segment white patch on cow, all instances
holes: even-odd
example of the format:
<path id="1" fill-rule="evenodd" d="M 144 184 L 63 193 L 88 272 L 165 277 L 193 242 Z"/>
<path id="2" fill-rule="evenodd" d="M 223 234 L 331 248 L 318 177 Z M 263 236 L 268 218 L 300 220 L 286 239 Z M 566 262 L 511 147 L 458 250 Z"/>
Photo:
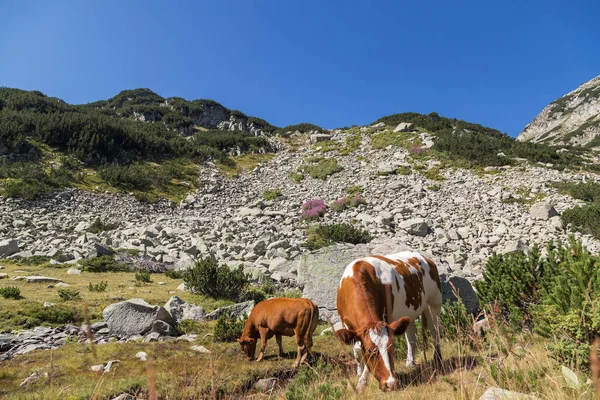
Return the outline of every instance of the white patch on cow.
<path id="1" fill-rule="evenodd" d="M 363 260 L 372 265 L 374 269 L 377 276 L 382 284 L 386 284 L 391 285 L 394 281 L 394 277 L 396 273 L 392 266 L 386 262 L 380 259 L 372 257 L 367 257 Z"/>
<path id="2" fill-rule="evenodd" d="M 396 381 L 395 380 L 391 366 L 389 354 L 388 350 L 388 346 L 390 338 L 388 334 L 388 330 L 385 326 L 378 329 L 369 329 L 369 335 L 374 344 L 378 347 L 380 355 L 389 374 L 389 377 L 385 383 L 392 384 Z"/>
<path id="3" fill-rule="evenodd" d="M 410 265 L 409 270 L 411 273 L 412 274 L 418 274 L 419 272 L 415 267 L 411 266 Z"/>

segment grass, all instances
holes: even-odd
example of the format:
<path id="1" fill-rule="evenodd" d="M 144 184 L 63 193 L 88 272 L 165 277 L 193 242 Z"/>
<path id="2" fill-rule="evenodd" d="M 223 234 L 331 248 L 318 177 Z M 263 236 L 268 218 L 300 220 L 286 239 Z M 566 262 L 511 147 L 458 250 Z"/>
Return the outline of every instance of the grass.
<path id="1" fill-rule="evenodd" d="M 343 170 L 343 167 L 338 164 L 336 160 L 332 158 L 322 159 L 316 162 L 316 164 L 306 165 L 299 167 L 300 171 L 309 175 L 313 178 L 316 179 L 326 180 L 330 176 L 334 174 Z"/>
<path id="2" fill-rule="evenodd" d="M 342 145 L 338 142 L 330 140 L 325 140 L 327 141 L 323 141 L 315 143 L 312 147 L 313 149 L 317 150 L 322 153 L 326 153 L 338 150 L 340 150 L 341 146 Z"/>
<path id="3" fill-rule="evenodd" d="M 153 386 L 159 398 L 238 398 L 341 399 L 378 398 L 382 395 L 375 380 L 371 376 L 362 395 L 355 392 L 357 380 L 352 363 L 350 346 L 342 345 L 333 335 L 319 335 L 325 326 L 320 324 L 315 332 L 313 352 L 316 357 L 311 366 L 301 366 L 297 374 L 290 370 L 296 348 L 293 338 L 283 337 L 284 357 L 280 359 L 276 356 L 276 345 L 273 338 L 269 341 L 264 362 L 247 362 L 237 343 L 215 343 L 211 336 L 200 335 L 195 342 L 115 343 L 95 346 L 95 357 L 89 346 L 73 343 L 52 351 L 37 351 L 0 363 L 0 394 L 3 398 L 36 399 L 104 398 L 126 392 L 148 398 Z M 508 336 L 499 327 L 489 332 L 486 342 L 476 340 L 470 345 L 464 345 L 459 341 L 443 339 L 444 370 L 434 375 L 431 368 L 431 347 L 427 352 L 427 358 L 422 351 L 422 343 L 417 347 L 416 368 L 404 368 L 405 350 L 399 347 L 395 364 L 401 383 L 400 390 L 384 395 L 390 399 L 478 399 L 488 387 L 499 387 L 548 399 L 593 398 L 593 387 L 585 384 L 576 389 L 569 388 L 558 363 L 549 357 L 542 338 L 528 334 Z M 261 395 L 252 389 L 252 383 L 259 379 L 273 376 L 279 378 L 277 388 L 269 395 Z M 91 372 L 89 366 L 106 362 L 114 359 L 121 360 L 106 374 Z M 38 382 L 22 387 L 18 385 L 34 371 L 49 374 Z M 191 350 L 191 345 L 202 345 L 211 350 L 211 354 L 199 354 Z M 139 350 L 147 353 L 149 361 L 143 362 L 134 357 Z M 587 378 L 578 372 L 580 382 L 585 382 Z M 205 324 L 208 331 L 214 326 L 212 322 Z"/>
<path id="4" fill-rule="evenodd" d="M 91 321 L 97 321 L 102 319 L 102 310 L 111 303 L 137 297 L 142 298 L 151 304 L 163 305 L 171 296 L 176 295 L 185 301 L 200 305 L 205 308 L 208 312 L 222 306 L 232 304 L 226 300 L 215 300 L 207 297 L 175 290 L 184 281 L 180 279 L 172 279 L 163 275 L 152 275 L 154 283 L 147 283 L 143 286 L 135 286 L 136 281 L 134 272 L 91 273 L 85 271 L 78 275 L 67 275 L 65 268 L 54 268 L 49 265 L 25 266 L 3 261 L 5 267 L 2 271 L 8 273 L 9 278 L 16 275 L 42 275 L 60 279 L 69 284 L 69 289 L 80 293 L 80 298 L 62 302 L 55 288 L 48 288 L 46 284 L 27 283 L 23 281 L 0 280 L 0 289 L 10 286 L 17 287 L 25 300 L 16 300 L 0 298 L 0 332 L 8 330 L 20 328 L 24 326 L 22 315 L 28 304 L 42 304 L 47 301 L 64 304 L 75 308 L 78 315 L 82 315 L 83 304 L 87 304 Z M 90 286 L 106 286 L 104 291 L 98 292 L 89 290 Z M 157 285 L 162 281 L 164 285 Z M 25 271 L 20 273 L 14 271 Z"/>
<path id="5" fill-rule="evenodd" d="M 218 164 L 217 167 L 226 177 L 233 178 L 244 173 L 252 170 L 259 165 L 271 161 L 275 156 L 275 154 L 269 153 L 262 154 L 255 153 L 251 154 L 246 154 L 234 157 L 232 157 L 234 165 Z"/>
<path id="6" fill-rule="evenodd" d="M 411 132 L 394 132 L 391 130 L 387 130 L 380 133 L 374 134 L 371 137 L 371 142 L 372 148 L 377 149 L 381 149 L 385 148 L 389 146 L 394 146 L 398 147 L 409 148 L 415 146 L 421 146 L 422 143 L 419 137 L 415 134 Z"/>
<path id="7" fill-rule="evenodd" d="M 538 202 L 542 201 L 546 196 L 542 193 L 531 193 L 531 187 L 522 186 L 513 191 L 513 197 L 506 199 L 502 200 L 502 203 L 507 204 L 519 204 L 523 206 L 530 206 Z"/>
<path id="8" fill-rule="evenodd" d="M 281 190 L 279 189 L 274 189 L 272 190 L 268 189 L 263 191 L 262 195 L 265 200 L 274 200 L 279 197 L 282 196 Z"/>

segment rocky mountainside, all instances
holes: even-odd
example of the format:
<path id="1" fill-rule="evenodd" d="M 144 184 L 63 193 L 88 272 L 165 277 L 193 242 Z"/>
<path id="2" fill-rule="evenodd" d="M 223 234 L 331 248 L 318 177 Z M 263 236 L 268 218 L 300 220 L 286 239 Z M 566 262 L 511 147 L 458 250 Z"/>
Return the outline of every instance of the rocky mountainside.
<path id="1" fill-rule="evenodd" d="M 525 250 L 535 243 L 542 245 L 552 240 L 566 241 L 569 231 L 560 220 L 560 213 L 581 203 L 551 186 L 551 181 L 579 182 L 596 179 L 590 172 L 562 171 L 527 162 L 512 166 L 488 167 L 480 171 L 456 168 L 440 169 L 440 160 L 421 157 L 421 152 L 437 139 L 429 133 L 405 132 L 406 144 L 384 146 L 378 142 L 387 131 L 381 125 L 345 131 L 337 130 L 328 137 L 312 136 L 312 141 L 329 139 L 312 144 L 309 135 L 297 134 L 273 160 L 233 179 L 227 179 L 210 162 L 203 166 L 201 187 L 179 204 L 164 201 L 156 204 L 141 203 L 131 196 L 64 190 L 42 200 L 31 202 L 0 197 L 0 237 L 7 239 L 0 246 L 0 255 L 14 257 L 46 256 L 61 262 L 76 264 L 80 259 L 107 253 L 112 249 L 136 250 L 150 261 L 174 268 L 185 268 L 201 257 L 210 257 L 232 267 L 243 265 L 246 273 L 258 281 L 269 277 L 280 284 L 303 287 L 309 297 L 318 299 L 327 309 L 327 299 L 321 299 L 322 291 L 313 283 L 326 278 L 307 279 L 316 273 L 301 266 L 311 252 L 301 245 L 306 241 L 308 223 L 301 218 L 302 205 L 306 200 L 318 198 L 329 204 L 346 196 L 349 186 L 359 187 L 366 204 L 343 210 L 328 209 L 320 223 L 352 222 L 370 232 L 374 239 L 369 246 L 351 253 L 378 251 L 387 252 L 406 247 L 423 251 L 432 256 L 446 276 L 470 280 L 480 279 L 486 260 L 491 254 Z M 340 168 L 324 180 L 306 175 L 298 179 L 299 172 L 323 160 L 324 154 Z M 97 218 L 117 225 L 116 229 L 92 234 L 90 227 Z M 593 236 L 576 234 L 592 252 L 600 251 L 600 243 Z M 317 271 L 327 271 L 326 261 L 308 263 Z M 264 190 L 279 190 L 281 197 L 264 199 Z"/>
<path id="2" fill-rule="evenodd" d="M 572 145 L 583 146 L 581 145 L 595 146 L 600 145 L 600 101 L 600 75 L 551 103 L 520 133 L 517 139 L 521 141 L 530 141 L 540 143 Z"/>

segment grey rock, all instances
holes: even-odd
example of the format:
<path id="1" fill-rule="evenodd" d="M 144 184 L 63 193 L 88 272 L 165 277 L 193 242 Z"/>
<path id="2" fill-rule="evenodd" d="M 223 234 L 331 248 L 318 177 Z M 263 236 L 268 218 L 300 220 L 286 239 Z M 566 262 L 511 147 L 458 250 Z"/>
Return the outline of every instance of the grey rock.
<path id="1" fill-rule="evenodd" d="M 228 311 L 230 311 L 234 317 L 242 318 L 243 314 L 249 315 L 255 305 L 255 301 L 254 300 L 239 303 L 229 306 L 220 308 L 206 315 L 205 318 L 207 320 L 216 320 L 219 316 Z"/>
<path id="2" fill-rule="evenodd" d="M 310 134 L 310 142 L 313 144 L 324 141 L 330 140 L 332 137 L 331 135 L 327 134 L 320 133 Z"/>
<path id="3" fill-rule="evenodd" d="M 299 261 L 297 283 L 303 287 L 303 297 L 308 298 L 315 302 L 319 307 L 321 319 L 329 316 L 335 323 L 340 319 L 337 314 L 336 295 L 340 279 L 346 266 L 353 260 L 370 254 L 369 249 L 366 245 L 361 245 L 337 244 L 310 253 L 301 257 Z"/>
<path id="4" fill-rule="evenodd" d="M 209 350 L 203 346 L 199 345 L 195 345 L 190 347 L 190 349 L 196 352 L 204 354 L 209 354 L 210 352 L 210 350 Z"/>
<path id="5" fill-rule="evenodd" d="M 21 250 L 16 239 L 9 238 L 11 239 L 7 239 L 0 241 L 0 257 L 8 257 L 21 251 Z"/>
<path id="6" fill-rule="evenodd" d="M 469 313 L 476 313 L 479 309 L 480 305 L 475 291 L 470 281 L 465 278 L 458 276 L 451 276 L 445 273 L 440 273 L 440 278 L 443 302 L 449 301 L 453 302 L 458 300 L 454 293 L 455 289 L 462 302 Z"/>
<path id="7" fill-rule="evenodd" d="M 551 204 L 547 202 L 539 202 L 532 205 L 530 209 L 530 212 L 532 219 L 539 220 L 547 220 L 552 217 L 559 215 L 555 208 Z"/>
<path id="8" fill-rule="evenodd" d="M 82 271 L 80 269 L 74 268 L 70 268 L 67 270 L 67 274 L 70 275 L 77 275 L 81 274 Z"/>
<path id="9" fill-rule="evenodd" d="M 428 232 L 428 225 L 424 218 L 414 218 L 408 220 L 402 221 L 399 225 L 400 228 L 406 230 L 410 234 L 418 236 L 426 236 Z"/>
<path id="10" fill-rule="evenodd" d="M 166 303 L 164 307 L 178 323 L 184 320 L 190 320 L 199 321 L 203 320 L 206 314 L 203 308 L 199 306 L 187 303 L 181 299 L 177 296 L 172 296 Z"/>
<path id="11" fill-rule="evenodd" d="M 274 389 L 277 382 L 277 378 L 272 377 L 270 378 L 266 378 L 260 379 L 254 383 L 254 388 L 259 391 L 264 392 L 268 392 Z"/>
<path id="12" fill-rule="evenodd" d="M 147 359 L 147 353 L 142 351 L 136 353 L 135 357 L 139 359 L 141 360 L 139 361 L 146 361 Z"/>
<path id="13" fill-rule="evenodd" d="M 398 124 L 396 128 L 395 127 L 394 132 L 405 132 L 412 131 L 414 127 L 414 124 L 406 122 L 401 122 L 403 123 Z"/>
<path id="14" fill-rule="evenodd" d="M 161 320 L 157 320 L 155 321 L 154 321 L 151 328 L 151 332 L 153 333 L 157 333 L 161 336 L 178 336 L 179 332 L 169 324 Z"/>
<path id="15" fill-rule="evenodd" d="M 532 400 L 536 399 L 536 397 L 529 395 L 516 392 L 512 391 L 505 390 L 500 388 L 488 388 L 484 394 L 478 399 L 483 400 Z"/>
<path id="16" fill-rule="evenodd" d="M 142 335 L 150 331 L 155 321 L 163 321 L 172 326 L 176 323 L 169 312 L 162 307 L 150 305 L 142 299 L 137 298 L 121 302 L 112 304 L 106 307 L 103 311 L 103 316 L 112 334 L 123 336 Z"/>
<path id="17" fill-rule="evenodd" d="M 36 275 L 32 276 L 23 277 L 26 282 L 31 283 L 60 283 L 63 281 L 62 280 L 55 278 L 43 276 L 39 276 Z M 13 278 L 16 280 L 17 277 Z"/>
<path id="18" fill-rule="evenodd" d="M 8 273 L 0 273 L 0 279 L 4 279 L 8 278 Z"/>

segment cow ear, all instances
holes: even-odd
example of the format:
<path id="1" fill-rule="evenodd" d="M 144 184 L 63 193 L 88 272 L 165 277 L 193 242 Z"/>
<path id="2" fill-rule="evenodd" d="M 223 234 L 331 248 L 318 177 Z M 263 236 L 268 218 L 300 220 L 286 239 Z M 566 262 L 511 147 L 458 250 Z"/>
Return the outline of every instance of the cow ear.
<path id="1" fill-rule="evenodd" d="M 355 332 L 351 330 L 347 329 L 340 329 L 336 331 L 335 332 L 336 337 L 344 343 L 350 345 L 354 344 L 357 340 L 357 336 Z"/>
<path id="2" fill-rule="evenodd" d="M 410 318 L 408 317 L 403 317 L 389 324 L 388 326 L 392 331 L 395 335 L 400 335 L 404 334 L 411 322 Z"/>

